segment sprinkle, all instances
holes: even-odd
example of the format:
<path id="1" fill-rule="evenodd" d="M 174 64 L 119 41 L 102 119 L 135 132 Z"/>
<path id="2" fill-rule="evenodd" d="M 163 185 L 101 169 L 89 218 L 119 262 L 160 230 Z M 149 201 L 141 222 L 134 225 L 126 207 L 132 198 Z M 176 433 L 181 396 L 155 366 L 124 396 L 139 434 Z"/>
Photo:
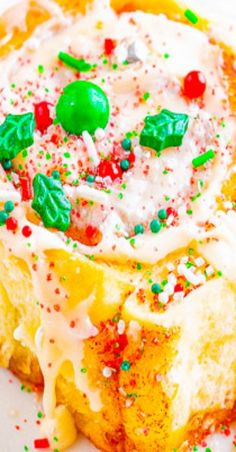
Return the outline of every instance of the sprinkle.
<path id="1" fill-rule="evenodd" d="M 215 153 L 212 149 L 208 151 L 197 157 L 192 160 L 192 164 L 194 168 L 198 168 L 198 167 L 203 165 L 207 162 L 215 157 Z"/>
<path id="2" fill-rule="evenodd" d="M 144 102 L 145 101 L 147 101 L 150 97 L 150 93 L 149 92 L 145 92 L 143 95 Z"/>
<path id="3" fill-rule="evenodd" d="M 120 166 L 123 171 L 127 171 L 129 169 L 130 165 L 130 164 L 129 160 L 125 159 L 123 159 L 122 161 L 121 159 Z"/>
<path id="4" fill-rule="evenodd" d="M 150 224 L 150 228 L 152 233 L 158 233 L 160 231 L 161 227 L 161 225 L 159 221 L 155 219 L 153 220 L 152 220 Z"/>
<path id="5" fill-rule="evenodd" d="M 91 175 L 88 175 L 86 178 L 86 182 L 91 183 L 93 183 L 95 180 L 95 176 Z"/>
<path id="6" fill-rule="evenodd" d="M 89 156 L 95 165 L 96 166 L 98 166 L 100 162 L 100 161 L 95 145 L 91 136 L 87 131 L 84 131 L 82 134 L 83 139 L 87 149 Z"/>
<path id="7" fill-rule="evenodd" d="M 43 74 L 45 70 L 43 65 L 39 64 L 41 65 L 38 65 L 38 69 L 37 67 L 38 70 L 38 73 L 41 74 Z"/>
<path id="8" fill-rule="evenodd" d="M 137 235 L 139 234 L 143 234 L 144 232 L 144 228 L 142 224 L 139 224 L 135 225 L 134 229 L 134 233 Z"/>
<path id="9" fill-rule="evenodd" d="M 94 134 L 95 138 L 98 141 L 102 141 L 100 140 L 104 139 L 105 135 L 105 133 L 104 129 L 100 128 L 97 128 Z"/>
<path id="10" fill-rule="evenodd" d="M 130 138 L 124 138 L 121 143 L 122 148 L 127 151 L 130 151 L 131 149 L 132 144 Z"/>
<path id="11" fill-rule="evenodd" d="M 184 13 L 184 15 L 189 21 L 190 22 L 195 25 L 196 23 L 197 25 L 198 19 L 198 18 L 196 14 L 192 11 L 190 9 L 186 9 Z"/>
<path id="12" fill-rule="evenodd" d="M 214 270 L 212 266 L 210 265 L 207 267 L 206 267 L 205 271 L 207 276 L 212 276 L 210 275 L 214 274 Z"/>
<path id="13" fill-rule="evenodd" d="M 164 289 L 163 289 L 165 293 L 169 294 L 167 295 L 172 295 L 174 292 L 174 286 L 173 284 L 168 282 L 164 287 Z"/>
<path id="14" fill-rule="evenodd" d="M 112 374 L 112 369 L 109 367 L 104 367 L 102 371 L 103 376 L 106 378 L 110 378 Z"/>
<path id="15" fill-rule="evenodd" d="M 87 72 L 96 67 L 96 65 L 92 65 L 84 60 L 85 59 L 79 59 L 75 58 L 67 53 L 63 52 L 59 52 L 58 57 L 62 62 L 76 70 L 80 72 Z"/>
<path id="16" fill-rule="evenodd" d="M 159 294 L 158 298 L 161 303 L 166 304 L 168 302 L 169 298 L 168 294 L 165 292 L 163 292 Z"/>
<path id="17" fill-rule="evenodd" d="M 118 322 L 117 327 L 118 334 L 121 335 L 124 333 L 125 329 L 125 324 L 124 320 L 120 319 Z"/>
<path id="18" fill-rule="evenodd" d="M 166 209 L 161 209 L 158 211 L 158 215 L 159 219 L 163 220 L 167 218 L 167 213 Z"/>
<path id="19" fill-rule="evenodd" d="M 8 218 L 7 218 L 6 222 L 6 226 L 7 230 L 11 231 L 15 231 L 17 229 L 18 225 L 18 221 L 14 217 L 10 217 Z"/>
<path id="20" fill-rule="evenodd" d="M 131 365 L 129 361 L 127 360 L 126 360 L 122 362 L 120 366 L 120 369 L 124 371 L 128 371 L 130 369 Z"/>
<path id="21" fill-rule="evenodd" d="M 162 290 L 160 284 L 156 283 L 154 283 L 153 285 L 152 283 L 151 290 L 154 294 L 158 294 L 162 292 Z"/>
<path id="22" fill-rule="evenodd" d="M 37 414 L 37 416 L 40 420 L 43 416 L 43 413 L 39 411 Z"/>
<path id="23" fill-rule="evenodd" d="M 194 261 L 197 267 L 200 267 L 204 265 L 205 261 L 202 257 L 199 257 L 194 260 Z"/>
<path id="24" fill-rule="evenodd" d="M 32 232 L 32 228 L 31 230 L 30 226 L 26 225 L 22 228 L 22 232 L 21 230 L 23 236 L 27 238 L 31 236 Z"/>
<path id="25" fill-rule="evenodd" d="M 46 449 L 50 447 L 50 446 L 49 442 L 47 438 L 42 438 L 44 439 L 38 439 L 34 440 L 34 445 L 35 449 Z"/>

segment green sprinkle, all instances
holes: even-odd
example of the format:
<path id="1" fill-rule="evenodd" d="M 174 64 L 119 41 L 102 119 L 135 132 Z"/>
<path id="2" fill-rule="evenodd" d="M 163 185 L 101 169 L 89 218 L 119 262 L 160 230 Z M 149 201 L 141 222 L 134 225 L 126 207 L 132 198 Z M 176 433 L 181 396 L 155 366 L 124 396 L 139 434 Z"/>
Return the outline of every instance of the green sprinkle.
<path id="1" fill-rule="evenodd" d="M 191 197 L 191 201 L 193 202 L 198 199 L 201 195 L 201 193 L 197 193 L 197 194 Z"/>
<path id="2" fill-rule="evenodd" d="M 121 186 L 122 189 L 126 189 L 127 187 L 126 183 L 122 183 Z"/>
<path id="3" fill-rule="evenodd" d="M 68 66 L 80 72 L 87 72 L 93 69 L 94 65 L 92 65 L 84 60 L 85 59 L 79 59 L 75 58 L 67 53 L 63 52 L 59 52 L 58 57 L 60 60 Z"/>
<path id="4" fill-rule="evenodd" d="M 130 165 L 130 164 L 129 160 L 125 159 L 123 159 L 122 161 L 121 159 L 120 166 L 123 171 L 127 171 L 129 169 Z"/>
<path id="5" fill-rule="evenodd" d="M 51 158 L 51 157 L 50 153 L 47 153 L 45 157 L 47 159 L 45 160 L 50 160 Z"/>
<path id="6" fill-rule="evenodd" d="M 150 226 L 151 232 L 156 233 L 158 233 L 160 231 L 161 227 L 161 226 L 160 222 L 156 219 L 155 219 L 151 221 Z"/>
<path id="7" fill-rule="evenodd" d="M 131 149 L 132 144 L 130 138 L 126 138 L 122 140 L 121 145 L 124 150 L 128 151 L 132 150 Z"/>
<path id="8" fill-rule="evenodd" d="M 186 9 L 184 13 L 184 15 L 189 21 L 190 22 L 195 25 L 196 23 L 197 25 L 198 19 L 198 18 L 196 14 L 192 11 L 190 9 Z"/>
<path id="9" fill-rule="evenodd" d="M 130 369 L 131 365 L 129 361 L 127 360 L 126 360 L 122 362 L 120 366 L 120 369 L 124 371 L 128 371 Z"/>
<path id="10" fill-rule="evenodd" d="M 26 148 L 25 150 L 23 150 L 21 155 L 22 155 L 23 158 L 26 158 L 28 156 L 28 152 Z"/>
<path id="11" fill-rule="evenodd" d="M 9 213 L 13 211 L 14 209 L 14 204 L 13 202 L 9 200 L 10 201 L 8 201 L 4 204 L 4 208 L 7 213 Z"/>
<path id="12" fill-rule="evenodd" d="M 40 410 L 37 414 L 37 416 L 40 420 L 43 416 L 43 414 Z"/>
<path id="13" fill-rule="evenodd" d="M 24 451 L 26 452 L 30 451 L 29 450 L 28 446 L 25 445 L 24 447 Z"/>
<path id="14" fill-rule="evenodd" d="M 166 209 L 161 209 L 158 211 L 158 215 L 159 219 L 164 220 L 167 218 L 167 213 Z"/>
<path id="15" fill-rule="evenodd" d="M 143 234 L 144 232 L 144 228 L 142 224 L 137 224 L 136 226 L 135 224 L 134 231 L 136 235 L 139 234 Z"/>
<path id="16" fill-rule="evenodd" d="M 55 436 L 54 435 L 53 440 L 56 442 L 60 441 L 59 440 L 59 438 Z"/>
<path id="17" fill-rule="evenodd" d="M 167 59 L 171 56 L 170 55 L 169 53 L 164 53 L 164 55 L 163 55 L 165 59 Z"/>
<path id="18" fill-rule="evenodd" d="M 9 216 L 7 212 L 4 211 L 0 211 L 0 225 L 6 224 L 5 223 Z"/>
<path id="19" fill-rule="evenodd" d="M 198 167 L 203 165 L 208 161 L 214 158 L 215 157 L 215 153 L 211 148 L 210 150 L 197 157 L 192 160 L 192 164 L 194 168 L 198 168 Z"/>
<path id="20" fill-rule="evenodd" d="M 208 446 L 205 450 L 205 452 L 212 452 L 212 451 Z"/>
<path id="21" fill-rule="evenodd" d="M 85 368 L 81 368 L 80 371 L 82 373 L 86 373 L 87 371 L 87 369 Z"/>
<path id="22" fill-rule="evenodd" d="M 89 183 L 93 183 L 95 180 L 95 176 L 91 175 L 89 175 L 86 177 L 86 181 Z"/>
<path id="23" fill-rule="evenodd" d="M 118 196 L 119 199 L 123 199 L 124 196 L 123 193 L 119 193 Z"/>
<path id="24" fill-rule="evenodd" d="M 69 139 L 66 135 L 63 139 L 64 143 L 66 143 L 70 140 Z"/>
<path id="25" fill-rule="evenodd" d="M 38 65 L 38 69 L 37 67 L 38 71 L 38 73 L 41 74 L 43 74 L 45 70 L 43 65 Z"/>
<path id="26" fill-rule="evenodd" d="M 136 265 L 136 269 L 139 270 L 143 269 L 142 268 L 142 267 L 141 263 L 137 263 Z"/>
<path id="27" fill-rule="evenodd" d="M 192 209 L 188 209 L 187 212 L 188 215 L 192 215 L 193 212 Z"/>
<path id="28" fill-rule="evenodd" d="M 118 64 L 114 63 L 113 65 L 112 63 L 112 69 L 115 70 L 118 68 Z"/>
<path id="29" fill-rule="evenodd" d="M 13 83 L 11 84 L 11 88 L 15 89 L 14 88 L 17 86 L 15 85 L 17 84 Z"/>
<path id="30" fill-rule="evenodd" d="M 6 159 L 1 162 L 2 163 L 2 167 L 6 170 L 8 170 L 12 168 L 12 161 L 10 159 Z"/>
<path id="31" fill-rule="evenodd" d="M 152 293 L 157 294 L 161 293 L 162 291 L 160 284 L 156 283 L 154 283 L 153 285 L 152 283 L 151 289 Z"/>
<path id="32" fill-rule="evenodd" d="M 72 155 L 68 152 L 65 152 L 64 155 L 65 158 L 70 158 L 71 156 Z"/>
<path id="33" fill-rule="evenodd" d="M 220 277 L 223 275 L 222 271 L 217 271 L 217 276 Z"/>
<path id="34" fill-rule="evenodd" d="M 150 93 L 149 92 L 145 92 L 143 95 L 144 102 L 145 101 L 147 101 L 150 97 Z"/>

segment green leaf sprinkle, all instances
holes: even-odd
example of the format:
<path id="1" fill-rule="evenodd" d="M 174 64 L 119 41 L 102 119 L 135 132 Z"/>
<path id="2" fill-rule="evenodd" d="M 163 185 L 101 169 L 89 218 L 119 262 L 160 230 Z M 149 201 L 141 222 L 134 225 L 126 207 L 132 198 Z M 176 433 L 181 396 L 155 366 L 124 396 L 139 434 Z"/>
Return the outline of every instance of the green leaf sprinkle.
<path id="1" fill-rule="evenodd" d="M 51 177 L 38 173 L 35 177 L 33 181 L 34 198 L 32 204 L 32 208 L 41 216 L 43 223 L 45 227 L 52 227 L 62 231 L 66 231 L 70 225 L 70 213 L 72 208 L 71 204 L 65 196 L 61 182 L 59 179 Z"/>
<path id="2" fill-rule="evenodd" d="M 72 56 L 67 53 L 59 51 L 58 58 L 64 63 L 74 69 L 75 69 L 80 72 L 88 72 L 93 69 L 97 65 L 92 65 L 84 60 L 85 59 L 78 59 Z"/>
<path id="3" fill-rule="evenodd" d="M 189 116 L 185 114 L 175 113 L 165 109 L 163 109 L 158 115 L 148 116 L 144 119 L 145 125 L 141 133 L 140 138 L 140 145 L 148 147 L 154 149 L 158 152 L 166 148 L 173 146 L 179 146 L 182 144 L 183 138 L 187 130 L 189 121 Z"/>
<path id="4" fill-rule="evenodd" d="M 33 113 L 26 113 L 21 115 L 14 115 L 10 114 L 6 116 L 5 120 L 0 126 L 0 160 L 7 159 L 11 160 L 16 157 L 19 152 L 33 144 L 34 140 L 33 136 L 35 127 L 35 121 Z"/>
<path id="5" fill-rule="evenodd" d="M 184 13 L 184 15 L 188 21 L 195 25 L 196 23 L 197 25 L 198 19 L 198 18 L 196 14 L 192 11 L 190 9 L 186 9 Z"/>
<path id="6" fill-rule="evenodd" d="M 215 152 L 212 150 L 210 150 L 206 152 L 197 157 L 192 160 L 192 164 L 194 168 L 198 168 L 198 167 L 203 165 L 207 162 L 215 157 Z"/>

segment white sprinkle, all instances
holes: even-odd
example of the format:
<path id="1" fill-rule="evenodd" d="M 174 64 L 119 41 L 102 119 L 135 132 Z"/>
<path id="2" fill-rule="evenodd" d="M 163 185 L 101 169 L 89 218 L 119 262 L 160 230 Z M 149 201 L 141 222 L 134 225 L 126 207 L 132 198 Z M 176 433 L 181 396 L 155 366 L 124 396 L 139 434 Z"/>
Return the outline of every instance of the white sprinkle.
<path id="1" fill-rule="evenodd" d="M 210 265 L 205 269 L 207 276 L 213 275 L 211 274 L 214 274 L 214 270 L 212 266 Z"/>
<path id="2" fill-rule="evenodd" d="M 82 134 L 83 140 L 85 144 L 90 158 L 95 165 L 97 167 L 100 162 L 100 161 L 95 145 L 91 136 L 87 131 L 84 131 Z"/>
<path id="3" fill-rule="evenodd" d="M 198 276 L 194 274 L 191 270 L 187 268 L 184 264 L 180 264 L 177 269 L 177 270 L 179 274 L 184 276 L 190 283 L 194 285 L 198 285 L 200 283 L 199 278 Z"/>
<path id="4" fill-rule="evenodd" d="M 168 276 L 168 282 L 175 285 L 177 281 L 176 277 L 174 273 L 170 273 Z"/>
<path id="5" fill-rule="evenodd" d="M 156 378 L 155 376 L 157 382 L 160 382 L 163 378 L 161 374 L 156 374 Z"/>
<path id="6" fill-rule="evenodd" d="M 112 374 L 112 369 L 109 367 L 104 367 L 102 371 L 103 376 L 106 378 L 110 378 Z"/>
<path id="7" fill-rule="evenodd" d="M 224 203 L 224 208 L 228 210 L 228 209 L 232 209 L 233 206 L 232 202 L 228 201 L 227 201 L 225 202 Z"/>
<path id="8" fill-rule="evenodd" d="M 166 294 L 171 295 L 174 293 L 174 285 L 170 283 L 167 283 L 164 287 L 164 289 L 163 289 Z"/>
<path id="9" fill-rule="evenodd" d="M 206 278 L 204 274 L 199 271 L 196 275 L 196 276 L 198 279 L 198 284 L 204 284 L 206 282 Z"/>
<path id="10" fill-rule="evenodd" d="M 168 302 L 169 298 L 168 294 L 165 292 L 163 292 L 159 294 L 158 297 L 159 301 L 164 304 L 166 304 Z"/>
<path id="11" fill-rule="evenodd" d="M 174 215 L 172 214 L 170 215 L 169 215 L 166 221 L 167 226 L 170 226 L 172 223 L 174 219 Z"/>
<path id="12" fill-rule="evenodd" d="M 76 197 L 82 198 L 86 200 L 91 200 L 98 203 L 105 205 L 108 205 L 110 202 L 109 195 L 106 193 L 98 190 L 92 187 L 90 187 L 86 185 L 81 185 L 77 187 L 72 187 L 66 184 L 65 183 L 64 188 L 65 193 L 69 198 L 74 199 L 76 199 Z"/>
<path id="13" fill-rule="evenodd" d="M 167 268 L 169 271 L 173 271 L 174 269 L 175 268 L 173 263 L 169 263 L 167 264 Z"/>
<path id="14" fill-rule="evenodd" d="M 100 128 L 97 128 L 94 135 L 95 135 L 95 137 L 97 141 L 102 141 L 100 140 L 104 139 L 105 135 L 105 133 L 104 129 Z"/>
<path id="15" fill-rule="evenodd" d="M 184 264 L 187 263 L 189 259 L 188 256 L 183 256 L 180 261 L 182 263 L 180 264 Z"/>
<path id="16" fill-rule="evenodd" d="M 181 302 L 183 300 L 184 296 L 184 292 L 176 292 L 173 296 L 174 301 Z"/>
<path id="17" fill-rule="evenodd" d="M 118 334 L 121 335 L 124 333 L 125 329 L 125 324 L 124 320 L 120 319 L 122 320 L 119 320 L 117 326 Z"/>
<path id="18" fill-rule="evenodd" d="M 132 406 L 134 402 L 131 398 L 129 400 L 128 398 L 125 402 L 125 407 L 128 408 Z"/>
<path id="19" fill-rule="evenodd" d="M 194 261 L 197 267 L 200 267 L 204 265 L 205 261 L 202 257 L 199 257 L 194 260 Z"/>
<path id="20" fill-rule="evenodd" d="M 142 149 L 139 145 L 135 145 L 137 146 L 134 146 L 134 153 L 135 157 L 140 158 L 141 158 L 143 153 Z"/>
<path id="21" fill-rule="evenodd" d="M 39 350 L 41 349 L 42 341 L 44 333 L 43 327 L 41 325 L 37 330 L 35 336 L 35 341 L 36 349 Z"/>
<path id="22" fill-rule="evenodd" d="M 131 320 L 129 323 L 128 334 L 132 337 L 134 341 L 138 341 L 139 340 L 141 328 L 138 322 L 134 320 Z"/>

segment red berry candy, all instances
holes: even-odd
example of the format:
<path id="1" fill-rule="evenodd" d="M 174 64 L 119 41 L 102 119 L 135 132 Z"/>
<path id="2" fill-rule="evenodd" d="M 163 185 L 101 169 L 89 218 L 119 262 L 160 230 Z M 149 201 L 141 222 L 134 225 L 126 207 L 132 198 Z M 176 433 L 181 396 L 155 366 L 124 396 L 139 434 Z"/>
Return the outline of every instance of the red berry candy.
<path id="1" fill-rule="evenodd" d="M 30 226 L 26 225 L 22 228 L 22 235 L 27 238 L 31 236 L 32 232 L 32 228 L 31 230 Z"/>
<path id="2" fill-rule="evenodd" d="M 115 44 L 114 40 L 110 39 L 111 38 L 106 38 L 104 41 L 104 51 L 105 55 L 109 56 L 110 55 L 112 54 L 115 48 Z"/>
<path id="3" fill-rule="evenodd" d="M 45 133 L 50 125 L 51 125 L 53 121 L 51 117 L 50 116 L 49 105 L 50 105 L 47 101 L 43 101 L 39 103 L 34 105 L 34 110 L 36 125 L 37 131 L 38 129 L 41 133 Z"/>
<path id="4" fill-rule="evenodd" d="M 183 89 L 184 95 L 190 99 L 195 99 L 202 96 L 204 93 L 206 89 L 206 79 L 203 73 L 199 71 L 191 71 L 185 76 Z"/>
<path id="5" fill-rule="evenodd" d="M 110 160 L 104 160 L 102 161 L 101 161 L 97 168 L 98 174 L 99 176 L 104 178 L 106 177 L 110 177 L 112 181 L 113 181 L 118 178 L 121 178 L 122 176 L 122 171 L 118 163 L 114 162 Z"/>
<path id="6" fill-rule="evenodd" d="M 17 229 L 18 225 L 18 221 L 13 217 L 9 217 L 6 221 L 6 226 L 7 230 L 11 231 L 15 231 Z"/>

